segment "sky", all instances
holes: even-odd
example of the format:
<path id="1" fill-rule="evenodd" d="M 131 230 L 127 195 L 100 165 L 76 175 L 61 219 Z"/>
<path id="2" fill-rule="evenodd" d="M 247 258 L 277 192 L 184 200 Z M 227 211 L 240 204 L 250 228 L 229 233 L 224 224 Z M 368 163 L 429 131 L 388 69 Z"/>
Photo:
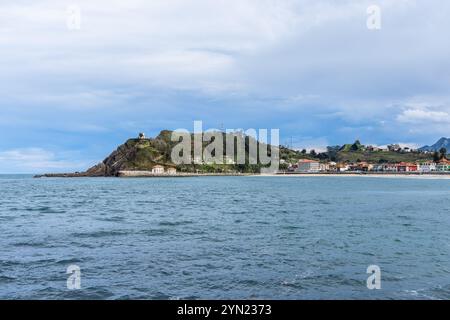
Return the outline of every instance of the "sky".
<path id="1" fill-rule="evenodd" d="M 383 145 L 397 143 L 414 146 L 430 145 L 443 136 L 450 136 L 450 43 L 448 39 L 450 2 L 434 0 L 337 1 L 331 0 L 129 0 L 125 1 L 103 0 L 14 0 L 0 1 L 0 173 L 33 173 L 79 171 L 100 162 L 121 143 L 141 132 L 153 137 L 164 129 L 193 129 L 193 120 L 202 120 L 204 128 L 280 129 L 280 141 L 293 147 L 321 150 L 327 146 L 349 143 L 358 138 L 364 144 Z M 380 29 L 368 28 L 368 7 L 374 5 L 380 8 Z"/>

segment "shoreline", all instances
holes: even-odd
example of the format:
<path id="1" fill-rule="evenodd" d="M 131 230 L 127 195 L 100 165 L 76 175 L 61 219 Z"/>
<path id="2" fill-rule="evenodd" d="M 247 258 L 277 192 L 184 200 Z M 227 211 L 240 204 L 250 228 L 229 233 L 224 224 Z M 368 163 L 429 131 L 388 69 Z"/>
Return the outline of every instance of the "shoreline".
<path id="1" fill-rule="evenodd" d="M 34 175 L 33 178 L 172 178 L 205 177 L 292 177 L 344 177 L 358 177 L 389 178 L 403 178 L 436 179 L 450 179 L 450 172 L 438 172 L 422 173 L 408 172 L 400 173 L 366 172 L 362 173 L 358 172 L 330 173 L 265 173 L 261 174 L 255 173 L 187 173 L 165 174 L 156 174 L 137 172 L 134 174 L 126 173 L 128 174 L 120 174 L 116 176 L 99 176 L 101 175 L 92 176 L 84 174 L 71 173 L 51 174 L 46 174 Z"/>
<path id="2" fill-rule="evenodd" d="M 362 173 L 356 172 L 349 172 L 345 173 L 288 173 L 266 174 L 262 174 L 257 176 L 276 177 L 349 177 L 388 178 L 406 178 L 443 179 L 450 179 L 450 172 L 443 172 L 439 173 L 435 172 L 429 173 L 392 173 L 372 172 L 370 173 L 366 172 Z"/>

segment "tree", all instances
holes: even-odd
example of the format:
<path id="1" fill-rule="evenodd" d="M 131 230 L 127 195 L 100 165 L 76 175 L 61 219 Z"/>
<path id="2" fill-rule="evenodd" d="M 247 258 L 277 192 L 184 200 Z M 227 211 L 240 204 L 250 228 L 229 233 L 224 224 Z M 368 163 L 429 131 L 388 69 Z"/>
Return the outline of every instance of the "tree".
<path id="1" fill-rule="evenodd" d="M 440 159 L 441 159 L 445 158 L 447 153 L 447 149 L 443 147 L 439 150 L 440 155 Z"/>
<path id="2" fill-rule="evenodd" d="M 307 152 L 307 150 L 306 149 L 302 149 L 301 152 L 302 154 L 306 154 Z"/>
<path id="3" fill-rule="evenodd" d="M 433 155 L 433 159 L 436 163 L 437 162 L 440 160 L 440 154 L 438 152 L 434 152 Z"/>
<path id="4" fill-rule="evenodd" d="M 313 149 L 311 149 L 310 154 L 311 156 L 315 157 L 317 154 L 315 150 Z"/>
<path id="5" fill-rule="evenodd" d="M 358 151 L 361 147 L 362 146 L 359 140 L 357 140 L 354 142 L 355 143 L 351 145 L 350 150 L 353 151 Z"/>
<path id="6" fill-rule="evenodd" d="M 340 148 L 340 146 L 328 146 L 327 149 L 328 158 L 332 161 L 336 161 L 337 160 L 337 156 Z"/>

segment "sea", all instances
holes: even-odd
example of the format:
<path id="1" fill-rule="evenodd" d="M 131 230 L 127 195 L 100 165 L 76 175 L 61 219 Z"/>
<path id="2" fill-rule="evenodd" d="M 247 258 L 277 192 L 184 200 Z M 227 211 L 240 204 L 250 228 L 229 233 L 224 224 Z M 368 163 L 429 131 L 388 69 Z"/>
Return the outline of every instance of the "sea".
<path id="1" fill-rule="evenodd" d="M 450 179 L 437 178 L 367 177 L 244 176 L 236 177 L 133 178 L 34 178 L 28 175 L 0 175 L 0 299 L 450 299 Z"/>

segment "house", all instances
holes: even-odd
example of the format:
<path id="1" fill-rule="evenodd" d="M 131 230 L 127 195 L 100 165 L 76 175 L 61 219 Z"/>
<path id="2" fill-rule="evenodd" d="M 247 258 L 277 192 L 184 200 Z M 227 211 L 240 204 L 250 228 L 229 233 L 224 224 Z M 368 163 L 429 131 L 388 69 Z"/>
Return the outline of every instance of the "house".
<path id="1" fill-rule="evenodd" d="M 364 171 L 364 172 L 372 170 L 373 166 L 373 165 L 366 162 L 356 162 L 358 163 L 353 163 L 349 165 L 349 169 L 350 171 L 359 172 Z"/>
<path id="2" fill-rule="evenodd" d="M 336 166 L 336 170 L 339 172 L 344 172 L 349 170 L 350 169 L 349 165 L 342 163 L 338 163 Z"/>
<path id="3" fill-rule="evenodd" d="M 418 171 L 418 167 L 417 164 L 413 163 L 401 162 L 397 164 L 397 171 L 400 172 L 413 172 Z"/>
<path id="4" fill-rule="evenodd" d="M 337 163 L 335 162 L 329 162 L 328 165 L 328 171 L 335 172 L 337 171 Z"/>
<path id="5" fill-rule="evenodd" d="M 388 164 L 383 164 L 383 171 L 390 172 L 397 172 L 398 167 L 396 166 L 398 165 L 394 164 L 386 163 Z"/>
<path id="6" fill-rule="evenodd" d="M 372 171 L 379 172 L 384 171 L 384 165 L 382 164 L 374 164 L 372 167 Z"/>
<path id="7" fill-rule="evenodd" d="M 437 163 L 436 167 L 436 171 L 442 172 L 449 171 L 450 171 L 450 161 L 444 158 Z"/>
<path id="8" fill-rule="evenodd" d="M 176 168 L 174 167 L 168 167 L 166 173 L 167 171 L 167 174 L 171 175 L 175 175 L 177 172 Z"/>
<path id="9" fill-rule="evenodd" d="M 330 167 L 328 163 L 319 163 L 319 171 L 324 172 L 328 172 L 330 169 Z"/>
<path id="10" fill-rule="evenodd" d="M 399 144 L 393 144 L 386 146 L 388 147 L 388 151 L 398 152 L 401 151 L 401 148 Z"/>
<path id="11" fill-rule="evenodd" d="M 428 161 L 426 162 L 422 162 L 418 163 L 418 171 L 423 172 L 431 172 L 436 171 L 436 163 Z"/>
<path id="12" fill-rule="evenodd" d="M 365 171 L 363 172 L 371 171 L 373 169 L 373 165 L 366 162 L 360 162 L 356 164 L 355 171 Z"/>
<path id="13" fill-rule="evenodd" d="M 160 165 L 155 165 L 152 169 L 152 174 L 163 174 L 164 172 L 164 167 Z"/>
<path id="14" fill-rule="evenodd" d="M 298 160 L 296 172 L 319 172 L 320 170 L 320 164 L 318 161 L 305 159 Z"/>
<path id="15" fill-rule="evenodd" d="M 366 151 L 377 152 L 382 151 L 382 149 L 376 146 L 375 146 L 370 145 L 366 147 Z"/>

